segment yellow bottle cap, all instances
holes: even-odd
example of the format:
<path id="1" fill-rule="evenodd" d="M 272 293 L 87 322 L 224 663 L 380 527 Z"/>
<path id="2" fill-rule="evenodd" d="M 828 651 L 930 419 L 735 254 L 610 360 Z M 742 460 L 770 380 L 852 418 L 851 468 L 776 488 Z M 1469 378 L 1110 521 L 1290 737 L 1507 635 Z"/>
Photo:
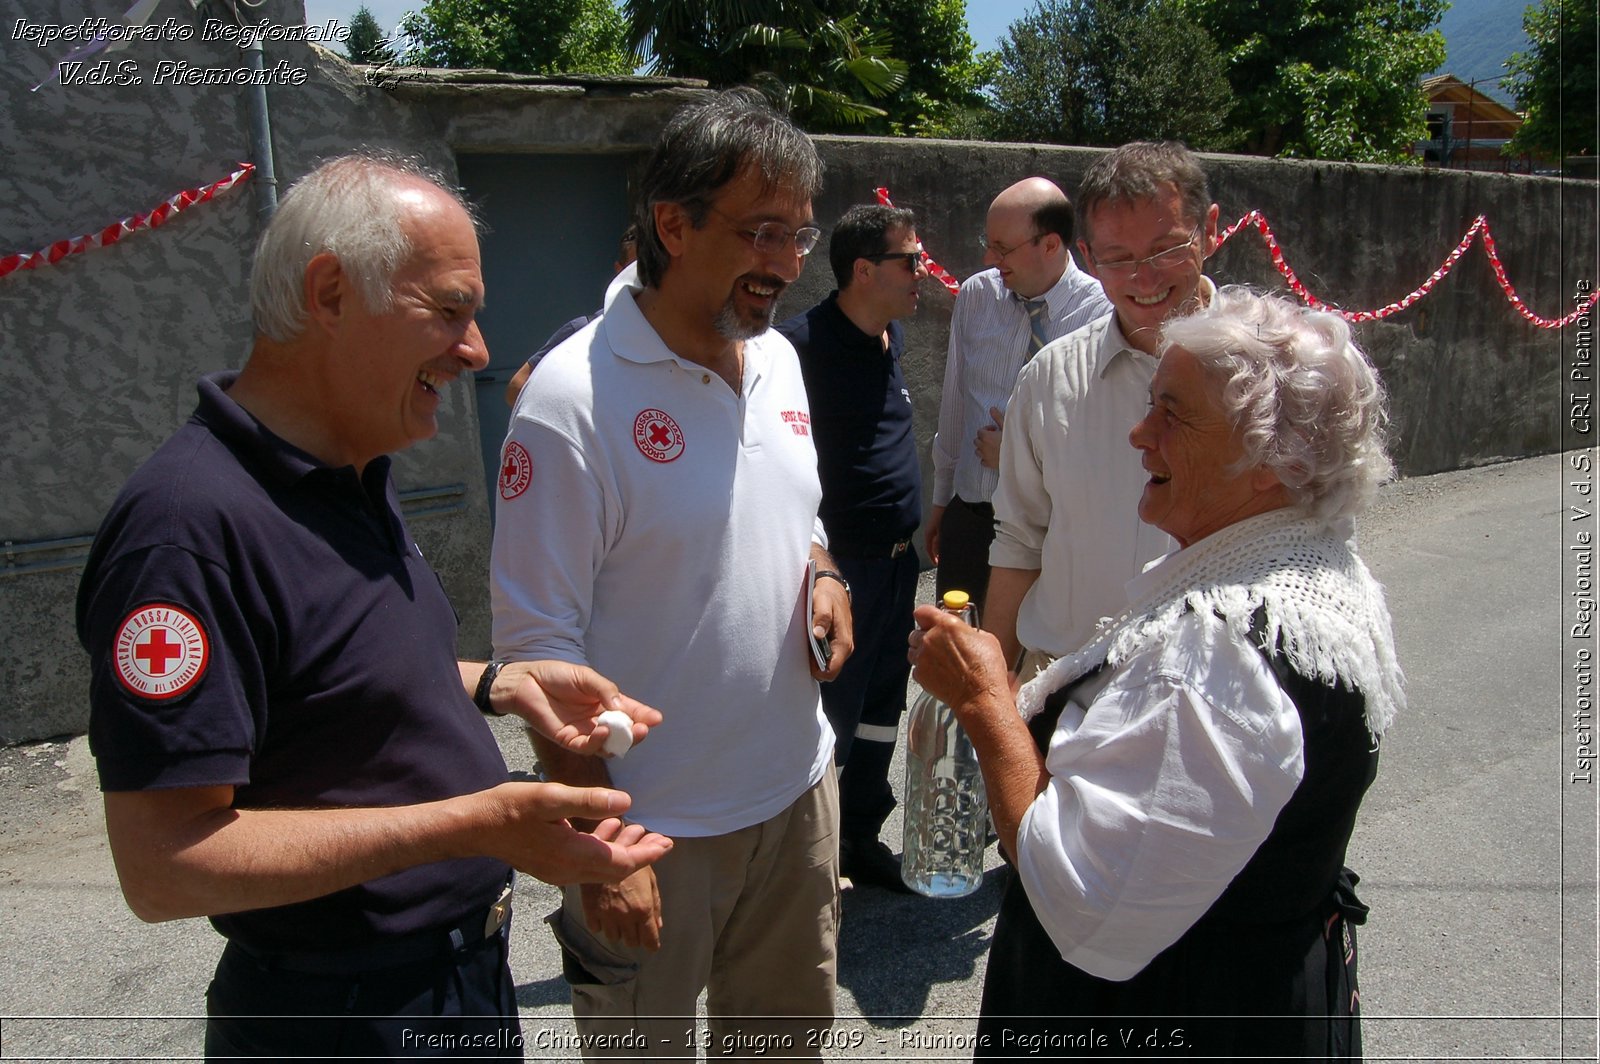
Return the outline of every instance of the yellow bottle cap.
<path id="1" fill-rule="evenodd" d="M 957 590 L 946 591 L 943 597 L 942 602 L 945 609 L 951 611 L 959 611 L 966 608 L 971 601 L 968 592 Z"/>

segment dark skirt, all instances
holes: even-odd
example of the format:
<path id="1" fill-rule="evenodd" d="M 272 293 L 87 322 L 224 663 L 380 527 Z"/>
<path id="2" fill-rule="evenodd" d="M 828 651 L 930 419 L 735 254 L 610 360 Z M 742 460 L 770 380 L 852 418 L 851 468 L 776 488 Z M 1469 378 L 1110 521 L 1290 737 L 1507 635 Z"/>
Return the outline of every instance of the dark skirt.
<path id="1" fill-rule="evenodd" d="M 1145 1059 L 1215 1057 L 1227 1059 L 1316 1058 L 1359 1061 L 1361 1053 L 1354 925 L 1364 922 L 1366 910 L 1353 894 L 1355 875 L 1346 870 L 1328 904 L 1300 920 L 1260 925 L 1206 916 L 1133 978 L 1121 983 L 1092 976 L 1064 961 L 1038 920 L 1020 881 L 1013 875 L 999 912 L 983 994 L 975 1058 L 1031 1060 L 1102 1055 Z"/>

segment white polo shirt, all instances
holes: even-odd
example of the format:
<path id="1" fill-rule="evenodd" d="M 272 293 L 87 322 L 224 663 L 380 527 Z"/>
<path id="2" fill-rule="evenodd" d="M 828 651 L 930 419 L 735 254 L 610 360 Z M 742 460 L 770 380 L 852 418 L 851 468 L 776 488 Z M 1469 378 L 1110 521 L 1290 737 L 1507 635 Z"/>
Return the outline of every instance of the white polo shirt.
<path id="1" fill-rule="evenodd" d="M 821 778 L 831 761 L 834 740 L 809 671 L 803 585 L 821 494 L 804 387 L 793 347 L 774 331 L 745 342 L 742 392 L 736 395 L 718 375 L 671 353 L 634 302 L 640 286 L 630 266 L 610 286 L 604 315 L 559 346 L 538 366 L 516 405 L 502 452 L 491 574 L 495 655 L 516 660 L 552 658 L 591 665 L 629 695 L 661 710 L 665 721 L 623 759 L 607 762 L 612 781 L 634 798 L 628 817 L 670 836 L 710 836 L 749 826 L 779 813 Z"/>

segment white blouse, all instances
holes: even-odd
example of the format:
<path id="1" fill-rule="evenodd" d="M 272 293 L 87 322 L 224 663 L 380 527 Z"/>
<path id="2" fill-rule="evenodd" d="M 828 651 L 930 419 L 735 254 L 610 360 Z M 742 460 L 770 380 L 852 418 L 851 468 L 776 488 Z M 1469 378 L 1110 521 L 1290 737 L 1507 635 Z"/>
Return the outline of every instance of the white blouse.
<path id="1" fill-rule="evenodd" d="M 1166 640 L 1156 640 L 1118 666 L 1087 707 L 1068 701 L 1045 759 L 1052 779 L 1021 820 L 1018 847 L 1018 873 L 1041 923 L 1066 961 L 1095 976 L 1115 980 L 1130 979 L 1189 929 L 1211 906 L 1264 841 L 1305 774 L 1299 713 L 1256 648 L 1230 636 L 1224 620 L 1201 610 L 1184 614 Z"/>

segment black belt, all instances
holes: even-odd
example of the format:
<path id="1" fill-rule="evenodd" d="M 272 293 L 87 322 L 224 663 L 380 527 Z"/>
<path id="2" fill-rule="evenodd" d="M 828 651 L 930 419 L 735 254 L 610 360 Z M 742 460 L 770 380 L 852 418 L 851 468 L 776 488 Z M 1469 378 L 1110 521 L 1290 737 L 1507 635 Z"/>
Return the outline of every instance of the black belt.
<path id="1" fill-rule="evenodd" d="M 961 505 L 974 513 L 992 518 L 994 513 L 992 502 L 972 502 L 957 496 L 951 500 Z"/>
<path id="2" fill-rule="evenodd" d="M 830 544 L 830 552 L 836 556 L 863 559 L 897 558 L 909 551 L 912 545 L 912 538 L 907 538 L 886 544 L 849 544 L 836 547 Z"/>
<path id="3" fill-rule="evenodd" d="M 456 926 L 384 938 L 366 945 L 341 949 L 317 951 L 264 950 L 233 939 L 229 942 L 263 965 L 273 969 L 319 975 L 346 975 L 376 971 L 443 958 L 503 934 L 511 914 L 513 889 L 508 884 L 494 904 L 467 917 Z"/>

